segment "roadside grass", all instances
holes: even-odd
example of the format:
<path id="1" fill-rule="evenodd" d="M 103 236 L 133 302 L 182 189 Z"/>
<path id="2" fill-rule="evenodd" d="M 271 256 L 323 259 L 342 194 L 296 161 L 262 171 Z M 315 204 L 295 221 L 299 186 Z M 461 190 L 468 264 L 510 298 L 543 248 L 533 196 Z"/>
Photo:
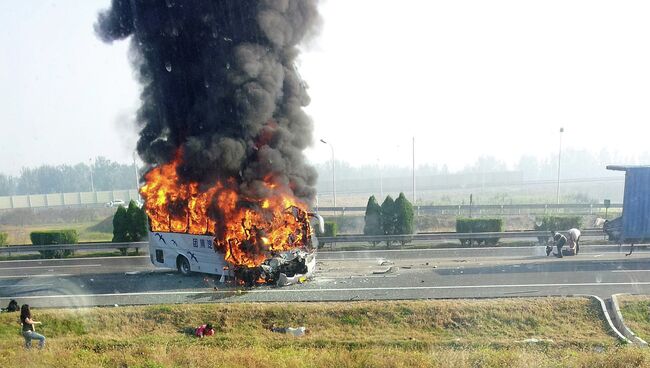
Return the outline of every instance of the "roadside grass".
<path id="1" fill-rule="evenodd" d="M 650 341 L 650 296 L 644 295 L 623 295 L 618 298 L 621 311 L 626 325 L 637 335 L 646 341 Z"/>
<path id="2" fill-rule="evenodd" d="M 36 353 L 23 350 L 16 314 L 0 314 L 0 366 L 123 367 L 448 367 L 624 367 L 650 366 L 650 353 L 621 345 L 609 333 L 597 304 L 586 298 L 516 298 L 518 299 L 320 303 L 187 304 L 56 310 L 52 309 L 34 310 L 34 317 L 44 323 L 38 330 L 49 338 L 46 350 Z M 270 324 L 281 326 L 306 326 L 312 333 L 300 338 L 269 332 Z M 193 327 L 211 321 L 216 328 L 215 336 L 199 339 L 192 337 Z M 536 343 L 525 339 L 538 339 Z"/>
<path id="3" fill-rule="evenodd" d="M 59 223 L 55 224 L 23 225 L 24 226 L 0 225 L 0 231 L 9 233 L 9 244 L 16 245 L 27 244 L 31 244 L 30 233 L 34 231 L 69 229 L 77 230 L 79 237 L 78 242 L 110 242 L 112 239 L 112 233 L 104 232 L 92 231 L 88 228 L 95 226 L 99 222 L 94 222 L 70 223 L 64 224 Z"/>

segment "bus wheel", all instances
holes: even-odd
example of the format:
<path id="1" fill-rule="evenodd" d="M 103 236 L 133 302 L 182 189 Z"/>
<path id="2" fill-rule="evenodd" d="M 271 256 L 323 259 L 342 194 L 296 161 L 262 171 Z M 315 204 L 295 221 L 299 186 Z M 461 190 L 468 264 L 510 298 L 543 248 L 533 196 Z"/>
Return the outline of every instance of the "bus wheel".
<path id="1" fill-rule="evenodd" d="M 177 260 L 177 268 L 180 273 L 187 276 L 191 273 L 191 270 L 189 261 L 183 256 L 179 256 Z"/>

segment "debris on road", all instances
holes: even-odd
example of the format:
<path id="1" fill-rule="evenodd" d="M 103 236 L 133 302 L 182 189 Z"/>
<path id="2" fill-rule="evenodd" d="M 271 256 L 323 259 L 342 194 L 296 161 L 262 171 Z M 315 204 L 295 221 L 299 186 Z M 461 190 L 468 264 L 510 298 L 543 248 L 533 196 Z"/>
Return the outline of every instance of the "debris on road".
<path id="1" fill-rule="evenodd" d="M 384 270 L 381 270 L 373 271 L 373 274 L 385 274 L 389 273 L 393 271 L 393 267 L 391 266 Z"/>
<path id="2" fill-rule="evenodd" d="M 388 265 L 392 265 L 395 263 L 391 261 L 383 258 L 379 258 L 377 261 L 380 266 Z"/>
<path id="3" fill-rule="evenodd" d="M 277 286 L 286 286 L 306 281 L 313 273 L 315 266 L 315 254 L 307 252 L 303 250 L 295 250 L 282 253 L 274 257 L 268 259 L 258 267 L 247 268 L 241 267 L 235 269 L 235 277 L 245 285 L 249 287 L 259 283 L 273 284 Z"/>
<path id="4" fill-rule="evenodd" d="M 407 265 L 409 266 L 402 266 L 403 269 L 411 269 L 412 267 L 412 265 Z"/>

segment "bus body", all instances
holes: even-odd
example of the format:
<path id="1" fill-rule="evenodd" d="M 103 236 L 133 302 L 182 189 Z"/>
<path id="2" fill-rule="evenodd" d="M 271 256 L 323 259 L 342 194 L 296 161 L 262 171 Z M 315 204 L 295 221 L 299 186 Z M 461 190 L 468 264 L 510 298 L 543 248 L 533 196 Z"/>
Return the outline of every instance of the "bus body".
<path id="1" fill-rule="evenodd" d="M 228 277 L 237 276 L 231 265 L 226 262 L 222 252 L 215 250 L 214 237 L 210 235 L 197 235 L 184 233 L 162 232 L 149 231 L 149 249 L 151 262 L 156 267 L 176 269 L 183 274 L 189 274 L 193 272 L 197 272 Z M 273 282 L 279 285 L 285 285 L 298 282 L 303 278 L 311 277 L 316 267 L 316 259 L 317 241 L 316 236 L 312 234 L 309 246 L 310 250 L 296 249 L 282 252 L 267 260 L 259 269 L 262 275 L 272 275 Z M 309 214 L 318 221 L 318 225 L 323 233 L 324 223 L 322 217 L 316 214 Z"/>
<path id="2" fill-rule="evenodd" d="M 181 233 L 161 232 L 149 232 L 149 242 L 150 256 L 152 264 L 158 267 L 178 269 L 181 273 L 198 272 L 219 275 L 232 276 L 232 274 L 228 269 L 228 265 L 224 258 L 224 254 L 214 250 L 214 238 L 209 235 L 197 235 Z"/>

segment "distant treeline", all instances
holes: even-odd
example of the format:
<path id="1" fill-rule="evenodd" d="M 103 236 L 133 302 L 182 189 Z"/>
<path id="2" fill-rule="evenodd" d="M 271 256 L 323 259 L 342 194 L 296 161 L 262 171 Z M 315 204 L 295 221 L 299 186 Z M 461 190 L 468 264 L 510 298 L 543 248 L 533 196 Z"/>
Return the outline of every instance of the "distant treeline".
<path id="1" fill-rule="evenodd" d="M 509 166 L 504 162 L 492 156 L 481 156 L 473 164 L 469 165 L 458 171 L 451 172 L 446 165 L 438 165 L 430 164 L 417 166 L 416 177 L 437 176 L 451 174 L 479 174 L 500 173 L 508 171 L 516 171 L 521 173 L 524 181 L 549 180 L 557 179 L 558 165 L 558 157 L 556 153 L 543 158 L 527 155 L 520 158 L 517 164 Z M 562 153 L 562 179 L 597 178 L 620 175 L 620 173 L 613 172 L 606 170 L 605 166 L 611 164 L 650 164 L 650 151 L 635 157 L 625 156 L 605 150 L 595 154 L 585 150 L 566 149 Z M 412 176 L 411 169 L 406 162 L 403 167 L 385 166 L 378 164 L 366 165 L 355 167 L 344 161 L 336 161 L 336 177 L 341 179 L 376 178 L 383 176 L 383 178 L 400 177 L 408 177 Z M 326 162 L 316 165 L 319 176 L 319 184 L 325 186 L 329 185 L 327 180 L 331 180 L 331 162 Z"/>
<path id="2" fill-rule="evenodd" d="M 86 192 L 91 191 L 91 165 L 80 163 L 75 165 L 59 165 L 55 166 L 45 165 L 34 168 L 23 168 L 17 177 L 0 174 L 0 196 L 13 195 L 58 193 L 75 192 Z M 133 165 L 121 164 L 99 156 L 92 164 L 92 181 L 95 191 L 135 189 L 136 183 L 135 169 Z"/>
<path id="3" fill-rule="evenodd" d="M 450 183 L 456 184 L 454 180 L 476 179 L 477 175 L 484 180 L 489 180 L 491 173 L 498 173 L 500 178 L 514 178 L 519 181 L 554 180 L 557 176 L 558 155 L 552 155 L 545 158 L 537 158 L 533 156 L 522 156 L 516 165 L 510 167 L 503 162 L 491 156 L 481 156 L 473 164 L 454 172 L 450 171 L 447 166 L 430 164 L 418 166 L 416 174 L 420 183 L 425 177 L 435 177 L 435 180 L 444 182 L 444 177 L 450 174 Z M 91 168 L 88 164 L 80 163 L 75 165 L 45 165 L 34 168 L 22 168 L 20 175 L 14 177 L 0 174 L 0 196 L 9 195 L 38 194 L 91 191 Z M 607 164 L 650 164 L 650 152 L 636 157 L 627 157 L 605 150 L 595 154 L 582 150 L 567 149 L 562 154 L 562 180 L 582 178 L 599 178 L 621 174 L 604 169 Z M 99 156 L 92 165 L 93 184 L 95 191 L 135 189 L 135 169 L 132 164 L 120 164 Z M 406 165 L 400 167 L 375 164 L 355 167 L 344 161 L 336 161 L 336 176 L 343 191 L 345 182 L 383 177 L 386 188 L 391 186 L 391 178 L 410 178 L 412 169 Z M 331 162 L 326 162 L 315 165 L 319 175 L 318 187 L 319 191 L 331 191 Z M 398 180 L 392 185 L 400 188 L 409 188 Z M 507 171 L 516 172 L 516 175 L 504 175 Z"/>

